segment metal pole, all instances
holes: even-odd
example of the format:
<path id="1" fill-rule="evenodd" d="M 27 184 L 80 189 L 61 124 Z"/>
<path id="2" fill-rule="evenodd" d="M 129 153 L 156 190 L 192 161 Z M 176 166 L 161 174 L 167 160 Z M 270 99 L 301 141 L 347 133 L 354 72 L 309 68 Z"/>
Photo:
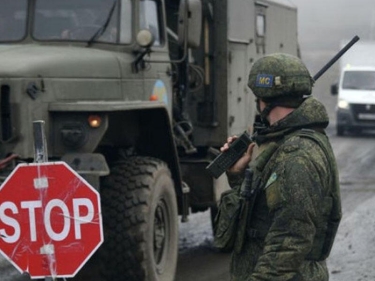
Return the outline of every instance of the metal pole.
<path id="1" fill-rule="evenodd" d="M 44 128 L 45 122 L 42 120 L 36 120 L 38 121 L 33 121 L 34 145 L 34 162 L 36 163 L 40 163 L 47 162 L 48 158 L 47 147 L 46 138 Z"/>
<path id="2" fill-rule="evenodd" d="M 43 163 L 48 161 L 47 145 L 44 127 L 46 123 L 42 120 L 36 120 L 38 121 L 33 121 L 33 125 L 34 147 L 34 162 L 37 163 Z M 55 281 L 56 279 L 57 278 L 51 277 L 45 277 L 45 281 Z"/>
<path id="3" fill-rule="evenodd" d="M 348 44 L 335 55 L 335 57 L 334 57 L 313 77 L 314 82 L 315 81 L 331 67 L 343 54 L 357 42 L 360 38 L 357 36 L 355 36 Z"/>

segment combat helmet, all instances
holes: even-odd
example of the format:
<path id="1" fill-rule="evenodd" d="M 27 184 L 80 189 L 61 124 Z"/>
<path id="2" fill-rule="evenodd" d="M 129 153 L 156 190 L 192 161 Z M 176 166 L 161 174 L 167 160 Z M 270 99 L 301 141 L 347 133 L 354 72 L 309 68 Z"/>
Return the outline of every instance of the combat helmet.
<path id="1" fill-rule="evenodd" d="M 279 106 L 294 108 L 298 107 L 304 100 L 307 96 L 311 95 L 313 83 L 314 82 L 309 72 L 306 67 L 300 59 L 291 55 L 279 53 L 275 53 L 263 57 L 256 61 L 252 67 L 249 75 L 248 84 L 249 87 L 257 98 L 265 102 L 266 106 L 262 112 L 260 112 L 259 103 L 257 103 L 258 109 L 260 116 L 261 123 L 267 127 L 270 125 L 267 119 L 267 117 L 274 107 Z"/>
<path id="2" fill-rule="evenodd" d="M 279 53 L 275 53 L 263 57 L 255 62 L 249 74 L 248 85 L 256 97 L 265 101 L 289 99 L 300 98 L 310 95 L 312 91 L 313 81 L 309 72 L 306 67 L 300 59 L 291 55 Z"/>

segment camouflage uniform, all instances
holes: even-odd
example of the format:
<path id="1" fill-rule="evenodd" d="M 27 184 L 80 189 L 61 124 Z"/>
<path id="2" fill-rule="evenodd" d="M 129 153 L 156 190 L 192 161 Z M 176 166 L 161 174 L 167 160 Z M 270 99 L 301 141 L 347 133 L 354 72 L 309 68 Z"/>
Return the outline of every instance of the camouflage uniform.
<path id="1" fill-rule="evenodd" d="M 328 116 L 323 105 L 313 97 L 309 97 L 297 108 L 283 119 L 262 131 L 257 139 L 260 152 L 256 159 L 249 164 L 254 173 L 251 187 L 259 189 L 252 211 L 246 221 L 239 221 L 246 224 L 247 233 L 243 242 L 242 250 L 233 252 L 231 264 L 231 281 L 237 281 L 284 281 L 288 280 L 299 281 L 322 281 L 330 279 L 325 260 L 328 255 L 333 242 L 327 240 L 334 238 L 341 215 L 341 209 L 336 162 L 328 139 L 323 132 L 328 124 Z M 322 140 L 320 144 L 313 140 L 299 135 L 301 128 L 310 129 Z M 243 180 L 243 175 L 227 175 L 232 188 L 238 188 Z M 335 211 L 336 228 L 330 233 L 329 219 L 333 211 Z"/>

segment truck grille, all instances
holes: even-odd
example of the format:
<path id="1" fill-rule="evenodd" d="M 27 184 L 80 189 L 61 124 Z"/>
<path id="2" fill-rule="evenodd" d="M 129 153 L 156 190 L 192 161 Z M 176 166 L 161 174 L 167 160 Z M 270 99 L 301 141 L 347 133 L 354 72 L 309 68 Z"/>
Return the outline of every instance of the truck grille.
<path id="1" fill-rule="evenodd" d="M 351 107 L 352 112 L 354 117 L 357 122 L 375 122 L 375 104 L 352 104 Z"/>
<path id="2" fill-rule="evenodd" d="M 11 139 L 12 137 L 12 131 L 11 116 L 10 95 L 10 87 L 7 85 L 2 85 L 0 91 L 1 91 L 0 102 L 0 107 L 1 113 L 0 111 L 1 121 L 1 140 L 3 141 L 7 141 Z"/>

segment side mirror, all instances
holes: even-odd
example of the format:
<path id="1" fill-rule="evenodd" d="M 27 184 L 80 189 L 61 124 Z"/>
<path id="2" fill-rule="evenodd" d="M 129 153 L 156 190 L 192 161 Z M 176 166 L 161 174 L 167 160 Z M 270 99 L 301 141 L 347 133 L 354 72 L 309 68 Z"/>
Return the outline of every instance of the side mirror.
<path id="1" fill-rule="evenodd" d="M 338 83 L 334 83 L 336 84 L 332 84 L 331 87 L 331 94 L 333 95 L 337 95 L 338 93 Z"/>
<path id="2" fill-rule="evenodd" d="M 200 43 L 201 36 L 202 22 L 202 5 L 201 0 L 181 0 L 179 8 L 178 27 L 178 42 L 181 47 L 186 43 L 188 48 L 195 48 L 199 47 Z"/>
<path id="3" fill-rule="evenodd" d="M 144 48 L 150 48 L 153 44 L 155 39 L 153 35 L 150 30 L 144 29 L 139 31 L 136 37 L 136 41 L 138 45 Z"/>
<path id="4" fill-rule="evenodd" d="M 144 61 L 144 57 L 151 52 L 151 48 L 150 48 L 153 44 L 155 40 L 154 36 L 153 35 L 150 30 L 145 29 L 141 30 L 140 30 L 136 36 L 136 41 L 139 46 L 143 48 L 138 54 L 135 59 L 132 63 L 132 69 L 134 73 L 138 72 L 140 68 L 143 69 L 145 64 Z"/>

